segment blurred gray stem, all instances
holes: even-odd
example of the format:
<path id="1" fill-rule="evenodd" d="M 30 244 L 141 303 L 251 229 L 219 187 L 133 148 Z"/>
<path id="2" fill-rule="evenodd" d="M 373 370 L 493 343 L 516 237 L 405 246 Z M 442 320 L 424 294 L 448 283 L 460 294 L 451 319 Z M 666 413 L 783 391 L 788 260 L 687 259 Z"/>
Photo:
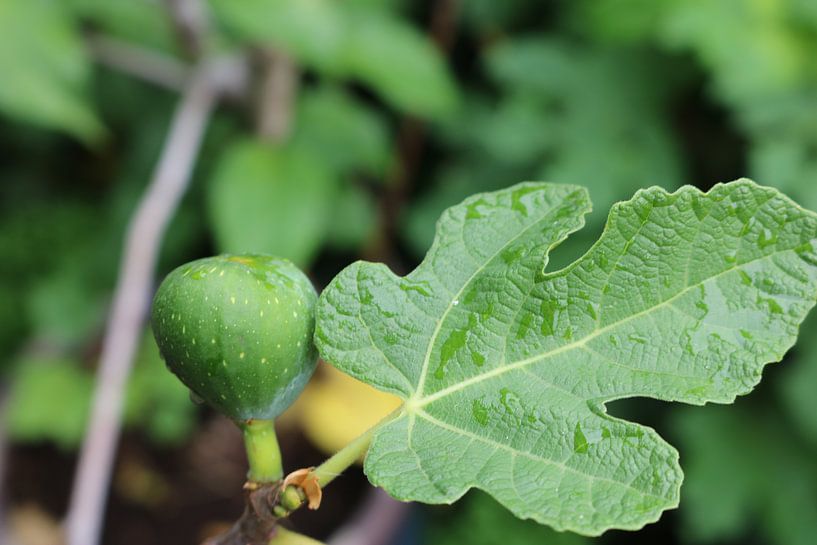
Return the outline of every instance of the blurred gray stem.
<path id="1" fill-rule="evenodd" d="M 183 50 L 190 59 L 197 59 L 203 56 L 206 48 L 206 42 L 208 35 L 208 14 L 205 8 L 205 2 L 198 0 L 164 0 L 180 45 Z"/>
<path id="2" fill-rule="evenodd" d="M 132 45 L 123 41 L 97 34 L 89 34 L 86 38 L 87 45 L 92 55 L 98 62 L 171 90 L 181 92 L 189 77 L 190 69 L 186 64 L 172 57 L 144 48 Z"/>
<path id="3" fill-rule="evenodd" d="M 395 535 L 407 518 L 412 504 L 400 502 L 390 497 L 386 492 L 379 488 L 372 488 L 357 513 L 328 540 L 327 545 L 386 545 L 393 542 Z"/>
<path id="4" fill-rule="evenodd" d="M 293 61 L 285 52 L 268 48 L 257 51 L 255 57 L 260 77 L 255 92 L 255 96 L 257 132 L 260 137 L 275 143 L 280 143 L 286 140 L 290 132 L 299 79 L 299 71 Z"/>
<path id="5" fill-rule="evenodd" d="M 6 504 L 5 489 L 5 485 L 7 477 L 7 461 L 9 444 L 8 443 L 8 436 L 6 432 L 6 422 L 8 411 L 8 404 L 9 392 L 6 384 L 0 384 L 0 545 L 10 545 L 11 539 L 6 521 L 6 515 L 5 508 Z"/>
<path id="6" fill-rule="evenodd" d="M 217 97 L 211 76 L 206 66 L 193 71 L 174 115 L 168 136 L 152 179 L 131 220 L 126 236 L 123 256 L 107 329 L 104 337 L 91 416 L 80 454 L 66 524 L 67 545 L 97 545 L 104 517 L 109 482 L 119 436 L 125 386 L 139 342 L 153 287 L 154 272 L 163 235 L 187 186 L 206 126 Z"/>

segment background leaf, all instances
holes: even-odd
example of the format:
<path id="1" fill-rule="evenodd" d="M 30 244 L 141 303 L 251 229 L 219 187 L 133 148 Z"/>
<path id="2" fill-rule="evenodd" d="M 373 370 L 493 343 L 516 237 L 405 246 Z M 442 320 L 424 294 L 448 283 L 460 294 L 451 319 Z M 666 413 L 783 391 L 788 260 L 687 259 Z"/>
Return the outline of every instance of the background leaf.
<path id="1" fill-rule="evenodd" d="M 234 35 L 243 41 L 266 44 L 280 48 L 289 53 L 301 63 L 315 68 L 330 69 L 337 60 L 337 51 L 342 45 L 346 32 L 342 9 L 338 4 L 329 0 L 248 0 L 238 3 L 228 0 L 210 0 L 209 4 L 220 22 Z"/>
<path id="2" fill-rule="evenodd" d="M 164 51 L 172 54 L 176 52 L 177 45 L 172 26 L 161 4 L 147 0 L 135 0 L 127 2 L 109 2 L 105 0 L 62 0 L 76 16 L 93 23 L 97 30 L 103 29 L 109 35 L 125 40 L 129 43 L 141 44 L 157 50 Z"/>
<path id="3" fill-rule="evenodd" d="M 817 339 L 814 334 L 817 329 L 817 316 L 811 316 L 802 329 L 803 334 L 797 348 L 797 357 L 782 380 L 780 388 L 784 405 L 800 433 L 813 447 L 817 448 L 817 421 L 814 417 L 817 412 L 817 399 L 813 394 L 813 387 L 817 382 Z"/>
<path id="4" fill-rule="evenodd" d="M 429 117 L 448 113 L 454 109 L 458 98 L 456 88 L 438 52 L 428 38 L 409 25 L 398 19 L 379 12 L 366 10 L 351 10 L 348 15 L 348 33 L 340 61 L 343 70 L 378 90 L 387 101 L 399 109 L 421 116 Z"/>
<path id="5" fill-rule="evenodd" d="M 331 171 L 308 154 L 296 148 L 286 150 L 276 149 L 262 142 L 247 141 L 234 144 L 224 155 L 212 178 L 208 194 L 210 214 L 219 251 L 234 253 L 266 253 L 287 258 L 303 266 L 314 258 L 327 233 L 328 217 L 331 212 L 335 184 Z"/>
<path id="6" fill-rule="evenodd" d="M 19 366 L 19 370 L 14 379 L 14 392 L 10 399 L 7 418 L 8 432 L 13 439 L 23 441 L 37 441 L 49 439 L 64 448 L 75 447 L 83 436 L 93 388 L 93 378 L 70 361 L 46 358 L 33 358 L 22 361 Z M 52 405 L 51 400 L 59 400 L 59 406 Z"/>
<path id="7" fill-rule="evenodd" d="M 17 360 L 12 382 L 13 392 L 9 404 L 7 419 L 9 434 L 15 441 L 26 442 L 52 441 L 64 449 L 76 448 L 84 435 L 94 384 L 94 376 L 77 361 L 49 357 L 29 356 Z M 126 393 L 124 418 L 128 426 L 140 428 L 157 444 L 165 446 L 183 443 L 193 430 L 197 408 L 190 402 L 188 390 L 168 371 L 160 357 L 152 335 L 145 334 Z M 54 400 L 60 400 L 56 406 Z"/>
<path id="8" fill-rule="evenodd" d="M 321 159 L 336 169 L 344 171 L 358 171 L 381 177 L 387 167 L 391 154 L 388 129 L 381 115 L 338 87 L 324 86 L 303 92 L 298 104 L 293 140 L 299 144 L 309 148 L 312 153 L 320 155 Z"/>
<path id="9" fill-rule="evenodd" d="M 405 21 L 384 10 L 344 3 L 338 4 L 328 0 L 253 0 L 239 4 L 228 0 L 211 0 L 211 4 L 228 29 L 245 41 L 276 46 L 292 54 L 299 62 L 332 75 L 352 78 L 372 87 L 388 102 L 399 110 L 426 117 L 448 113 L 455 107 L 458 97 L 456 87 L 439 53 L 427 37 Z"/>
<path id="10" fill-rule="evenodd" d="M 517 518 L 486 494 L 475 491 L 467 495 L 453 511 L 447 509 L 433 514 L 432 521 L 425 538 L 428 545 L 458 545 L 466 543 L 470 545 L 495 545 L 499 543 L 507 543 L 515 545 L 584 545 L 590 543 L 589 539 L 570 533 L 559 533 L 530 521 L 524 521 Z"/>
<path id="11" fill-rule="evenodd" d="M 72 20 L 62 4 L 52 0 L 5 0 L 0 7 L 0 71 L 3 75 L 3 83 L 0 87 L 0 108 L 5 114 L 26 122 L 67 132 L 88 143 L 98 140 L 104 133 L 102 125 L 93 112 L 86 92 L 91 66 Z"/>
<path id="12" fill-rule="evenodd" d="M 792 438 L 782 415 L 774 411 L 746 408 L 739 412 L 714 407 L 703 412 L 682 411 L 673 418 L 673 428 L 684 448 L 687 477 L 684 487 L 686 500 L 681 509 L 684 532 L 690 543 L 716 543 L 725 540 L 751 539 L 751 534 L 759 531 L 770 541 L 782 545 L 806 545 L 812 542 L 817 528 L 817 498 L 811 485 L 815 477 L 814 453 L 800 443 L 792 444 Z"/>

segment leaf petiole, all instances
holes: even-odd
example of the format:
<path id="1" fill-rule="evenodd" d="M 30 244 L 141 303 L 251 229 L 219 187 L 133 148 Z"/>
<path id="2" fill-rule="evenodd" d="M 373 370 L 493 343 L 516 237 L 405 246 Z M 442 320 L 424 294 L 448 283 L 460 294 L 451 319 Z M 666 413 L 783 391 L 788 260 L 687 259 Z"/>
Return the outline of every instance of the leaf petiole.
<path id="1" fill-rule="evenodd" d="M 375 425 L 370 428 L 310 472 L 315 477 L 320 488 L 324 487 L 330 483 L 347 469 L 362 458 L 368 450 L 375 431 L 383 425 L 400 415 L 406 409 L 401 405 Z M 284 509 L 278 516 L 284 516 L 300 507 L 306 498 L 303 490 L 296 486 L 290 485 L 282 492 L 281 499 L 287 498 L 285 502 L 280 500 L 279 507 Z M 297 501 L 292 501 L 292 497 L 298 497 Z"/>
<path id="2" fill-rule="evenodd" d="M 352 465 L 363 457 L 368 450 L 370 444 L 375 431 L 383 425 L 397 417 L 405 410 L 402 404 L 380 421 L 355 439 L 314 469 L 312 473 L 316 476 L 320 486 L 324 487 Z"/>

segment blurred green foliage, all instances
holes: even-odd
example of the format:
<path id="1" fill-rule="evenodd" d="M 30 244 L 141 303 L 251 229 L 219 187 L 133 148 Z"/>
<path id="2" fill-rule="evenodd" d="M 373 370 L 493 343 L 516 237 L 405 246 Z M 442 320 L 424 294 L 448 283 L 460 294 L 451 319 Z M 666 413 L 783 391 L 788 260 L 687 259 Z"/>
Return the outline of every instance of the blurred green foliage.
<path id="1" fill-rule="evenodd" d="M 426 531 L 427 542 L 433 545 L 494 545 L 504 543 L 516 545 L 585 545 L 591 542 L 590 539 L 567 532 L 560 533 L 543 526 L 533 521 L 518 519 L 482 491 L 475 491 L 470 493 L 456 505 L 453 521 L 449 509 L 438 509 L 432 512 L 431 523 Z"/>
<path id="2" fill-rule="evenodd" d="M 814 463 L 817 453 L 793 433 L 791 421 L 771 404 L 759 405 L 741 400 L 740 411 L 732 412 L 723 407 L 713 407 L 705 411 L 682 410 L 671 419 L 674 431 L 679 437 L 684 451 L 686 478 L 681 512 L 683 524 L 682 535 L 687 543 L 704 543 L 743 542 L 757 536 L 764 542 L 782 545 L 810 545 L 817 531 L 817 495 L 815 491 L 817 468 Z"/>
<path id="3" fill-rule="evenodd" d="M 638 188 L 656 184 L 672 190 L 685 179 L 677 143 L 670 129 L 667 104 L 674 76 L 671 62 L 646 52 L 613 50 L 575 44 L 566 39 L 522 35 L 501 41 L 482 52 L 481 67 L 494 89 L 489 93 L 474 92 L 460 116 L 442 128 L 444 144 L 450 147 L 451 164 L 440 170 L 434 187 L 410 208 L 405 221 L 408 242 L 420 257 L 433 239 L 435 218 L 445 209 L 476 191 L 493 190 L 508 185 L 508 177 L 580 184 L 589 187 L 596 212 L 589 217 L 588 239 L 594 238 L 612 203 L 630 197 Z"/>
<path id="4" fill-rule="evenodd" d="M 238 3 L 230 0 L 209 0 L 214 13 L 232 38 L 238 43 L 270 45 L 287 51 L 301 63 L 327 77 L 351 78 L 369 86 L 389 103 L 401 111 L 428 116 L 445 114 L 457 104 L 457 90 L 441 58 L 421 30 L 373 2 L 335 2 L 331 0 L 251 0 Z"/>
<path id="5" fill-rule="evenodd" d="M 93 392 L 93 378 L 88 372 L 83 372 L 75 362 L 68 360 L 32 357 L 21 361 L 14 380 L 14 388 L 10 398 L 7 419 L 8 433 L 17 440 L 29 441 L 49 438 L 62 447 L 76 447 L 84 431 Z"/>
<path id="6" fill-rule="evenodd" d="M 17 364 L 8 410 L 8 431 L 16 440 L 37 441 L 49 438 L 65 449 L 78 447 L 85 429 L 93 390 L 93 373 L 75 361 L 51 357 L 26 356 Z M 190 402 L 188 391 L 165 367 L 152 336 L 145 335 L 126 393 L 124 417 L 126 426 L 142 428 L 150 439 L 160 445 L 177 445 L 184 441 L 194 424 L 195 405 Z"/>
<path id="7" fill-rule="evenodd" d="M 101 123 L 92 110 L 89 98 L 84 92 L 90 82 L 91 62 L 84 49 L 77 23 L 63 4 L 55 0 L 5 1 L 0 6 L 0 33 L 3 37 L 3 45 L 0 49 L 0 71 L 3 75 L 3 83 L 0 87 L 0 111 L 8 115 L 49 128 L 66 131 L 90 143 L 98 139 L 103 131 Z"/>
<path id="8" fill-rule="evenodd" d="M 289 56 L 300 71 L 289 136 L 275 143 L 255 135 L 251 100 L 223 103 L 210 122 L 191 187 L 163 242 L 160 274 L 190 259 L 221 251 L 273 252 L 294 259 L 322 283 L 353 259 L 398 256 L 395 265 L 409 265 L 426 253 L 439 212 L 470 194 L 530 179 L 587 185 L 596 206 L 586 228 L 558 248 L 549 267 L 562 267 L 592 244 L 611 204 L 650 184 L 671 189 L 688 182 L 702 187 L 746 175 L 783 190 L 805 206 L 817 210 L 817 3 L 812 0 L 579 0 L 557 2 L 474 0 L 460 3 L 451 29 L 438 22 L 454 3 L 401 0 L 209 0 L 205 54 L 234 56 L 270 47 Z M 6 0 L 0 5 L 0 370 L 10 385 L 9 429 L 16 441 L 51 440 L 69 449 L 78 444 L 87 414 L 98 345 L 116 276 L 125 226 L 157 162 L 177 95 L 98 63 L 87 39 L 93 33 L 185 63 L 190 59 L 161 1 Z M 793 545 L 812 543 L 817 529 L 817 396 L 817 318 L 803 327 L 802 341 L 782 365 L 769 367 L 763 391 L 724 412 L 715 407 L 646 411 L 632 415 L 677 438 L 687 476 L 679 516 L 659 523 L 659 538 L 669 543 L 746 543 Z M 146 340 L 129 387 L 125 420 L 161 444 L 179 443 L 195 426 L 196 409 Z M 474 494 L 430 522 L 429 543 L 578 543 L 587 541 L 514 519 L 486 496 Z M 604 543 L 638 542 L 640 535 L 614 533 L 597 541 Z M 454 44 L 447 52 L 436 46 L 432 35 Z M 416 119 L 425 130 L 405 130 Z"/>

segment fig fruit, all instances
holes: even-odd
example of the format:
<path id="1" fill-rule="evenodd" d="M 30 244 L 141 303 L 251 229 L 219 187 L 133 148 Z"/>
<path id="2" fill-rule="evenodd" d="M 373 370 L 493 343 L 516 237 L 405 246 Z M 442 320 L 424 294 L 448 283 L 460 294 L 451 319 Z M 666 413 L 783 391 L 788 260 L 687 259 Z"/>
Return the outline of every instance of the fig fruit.
<path id="1" fill-rule="evenodd" d="M 256 419 L 271 420 L 285 410 L 301 392 L 316 367 L 317 352 L 313 343 L 314 315 L 317 294 L 309 279 L 297 267 L 287 260 L 265 255 L 221 255 L 197 260 L 178 267 L 167 276 L 160 286 L 154 299 L 151 319 L 154 335 L 167 366 L 194 394 L 234 420 L 244 422 Z"/>

